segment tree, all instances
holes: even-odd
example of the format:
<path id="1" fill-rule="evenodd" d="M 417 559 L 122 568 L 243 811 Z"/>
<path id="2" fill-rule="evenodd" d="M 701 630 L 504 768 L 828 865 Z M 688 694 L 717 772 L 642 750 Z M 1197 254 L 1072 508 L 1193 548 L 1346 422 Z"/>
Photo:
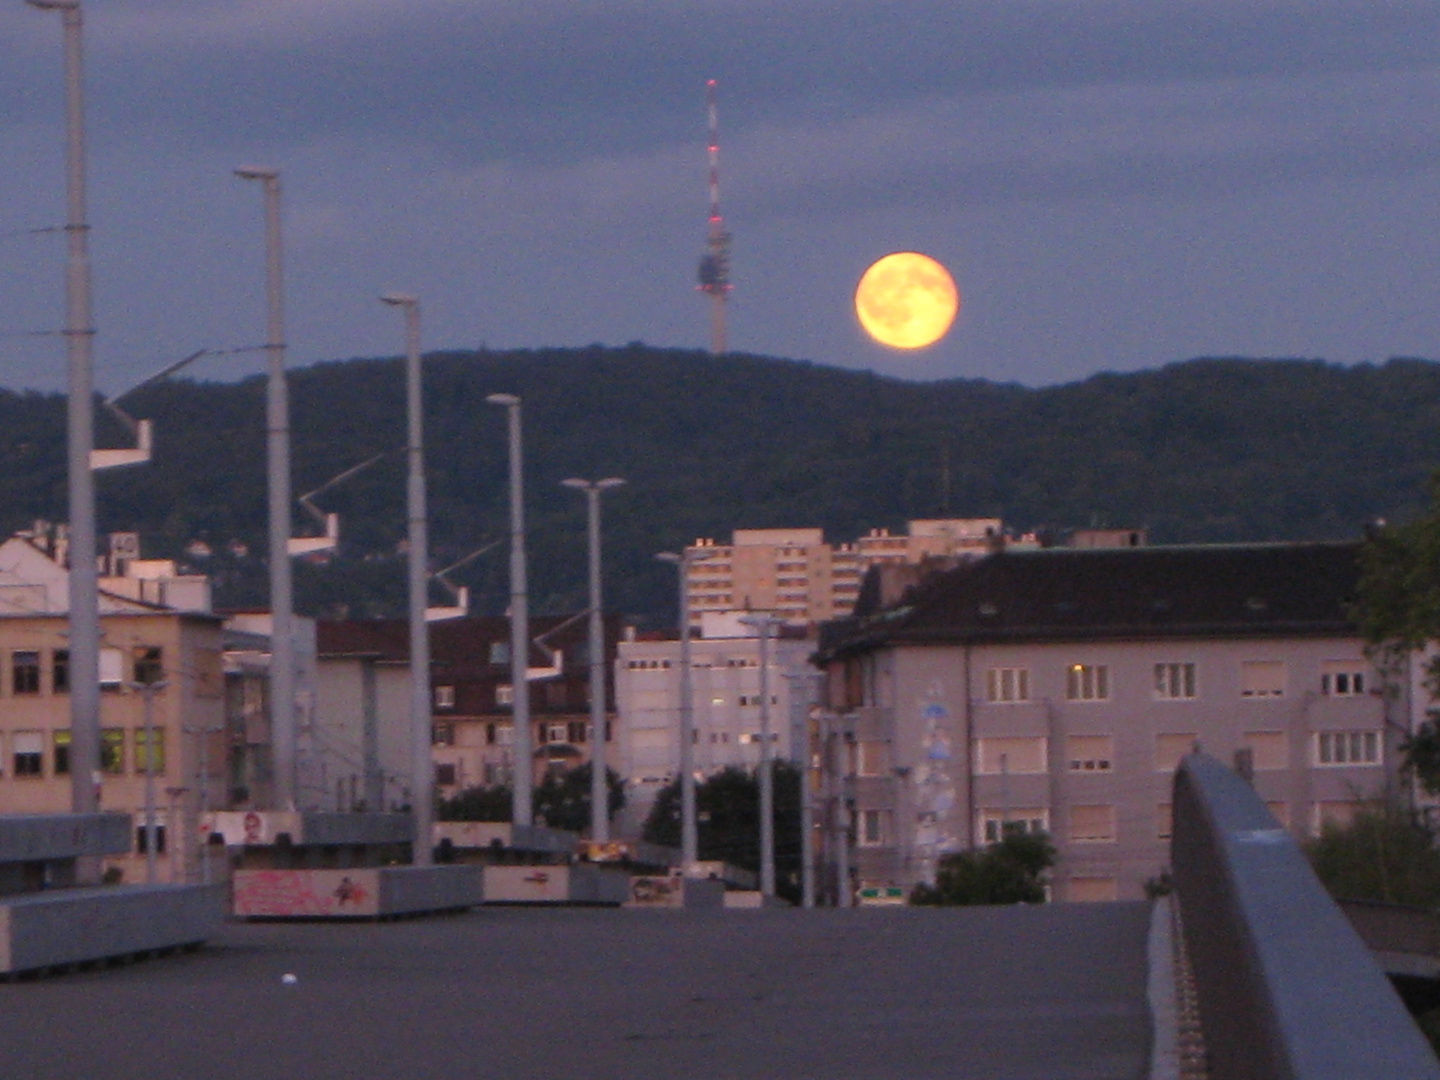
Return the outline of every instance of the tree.
<path id="1" fill-rule="evenodd" d="M 580 833 L 588 831 L 591 824 L 591 765 L 587 763 L 559 774 L 549 773 L 534 790 L 533 802 L 537 823 L 541 820 L 549 827 Z M 606 767 L 608 817 L 612 819 L 625 804 L 626 799 L 622 780 L 617 773 Z"/>
<path id="2" fill-rule="evenodd" d="M 586 764 L 558 775 L 550 774 L 533 791 L 533 805 L 536 821 L 554 828 L 583 833 L 590 828 L 590 764 Z M 513 792 L 509 785 L 474 786 L 440 802 L 436 817 L 443 821 L 467 821 L 508 822 L 512 820 Z M 618 774 L 607 768 L 608 808 L 611 819 L 625 804 L 624 785 Z"/>
<path id="3" fill-rule="evenodd" d="M 745 870 L 759 871 L 759 784 L 756 774 L 732 764 L 696 786 L 698 856 L 702 859 L 721 861 Z M 786 760 L 773 761 L 776 885 L 777 894 L 796 903 L 801 891 L 800 776 L 798 768 Z M 643 828 L 644 841 L 672 847 L 681 846 L 679 778 L 661 789 Z"/>
<path id="4" fill-rule="evenodd" d="M 1306 850 L 1316 873 L 1329 892 L 1338 899 L 1371 900 L 1431 908 L 1440 907 L 1440 853 L 1435 846 L 1435 831 L 1417 814 L 1393 801 L 1368 804 L 1346 825 L 1324 824 L 1320 836 L 1309 844 Z"/>
<path id="5" fill-rule="evenodd" d="M 1385 525 L 1371 531 L 1361 549 L 1361 568 L 1356 615 L 1373 662 L 1389 686 L 1399 685 L 1407 659 L 1440 637 L 1440 471 L 1435 472 L 1427 485 L 1431 505 L 1420 517 L 1400 526 Z M 1440 794 L 1440 711 L 1432 704 L 1423 723 L 1400 746 L 1405 768 L 1432 794 Z M 1440 699 L 1440 653 L 1426 661 L 1424 682 L 1433 699 Z"/>
<path id="6" fill-rule="evenodd" d="M 509 822 L 512 818 L 513 797 L 511 788 L 507 785 L 492 785 L 466 788 L 452 797 L 440 801 L 437 812 L 437 819 L 443 821 Z"/>
<path id="7" fill-rule="evenodd" d="M 1002 839 L 983 848 L 945 855 L 940 861 L 935 886 L 920 884 L 912 892 L 910 903 L 923 906 L 962 906 L 1045 902 L 1045 873 L 1055 862 L 1056 850 L 1045 834 L 1027 833 L 1018 827 L 1006 828 Z"/>

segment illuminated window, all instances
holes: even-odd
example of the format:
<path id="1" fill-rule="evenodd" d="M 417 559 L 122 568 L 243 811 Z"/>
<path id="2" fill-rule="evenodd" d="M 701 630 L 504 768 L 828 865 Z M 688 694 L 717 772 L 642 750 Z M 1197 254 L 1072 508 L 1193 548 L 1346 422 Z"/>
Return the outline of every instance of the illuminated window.
<path id="1" fill-rule="evenodd" d="M 125 771 L 125 730 L 118 728 L 106 728 L 101 730 L 100 751 L 101 771 L 113 775 L 123 775 Z"/>
<path id="2" fill-rule="evenodd" d="M 497 684 L 495 687 L 495 702 L 497 707 L 513 706 L 513 687 L 509 684 Z"/>
<path id="3" fill-rule="evenodd" d="M 53 770 L 55 776 L 68 775 L 70 771 L 70 756 L 71 734 L 70 729 L 60 729 L 52 732 Z"/>
<path id="4" fill-rule="evenodd" d="M 1073 664 L 1068 668 L 1066 694 L 1068 700 L 1077 701 L 1105 700 L 1109 698 L 1108 666 L 1102 665 Z"/>
<path id="5" fill-rule="evenodd" d="M 158 728 L 151 728 L 148 740 L 145 728 L 137 728 L 134 733 L 134 770 L 137 775 L 144 775 L 150 768 L 157 774 L 163 774 L 166 766 L 165 730 Z M 153 749 L 147 754 L 147 744 Z"/>
<path id="6" fill-rule="evenodd" d="M 437 709 L 450 709 L 455 707 L 455 687 L 451 685 L 436 685 L 434 689 L 434 704 Z"/>

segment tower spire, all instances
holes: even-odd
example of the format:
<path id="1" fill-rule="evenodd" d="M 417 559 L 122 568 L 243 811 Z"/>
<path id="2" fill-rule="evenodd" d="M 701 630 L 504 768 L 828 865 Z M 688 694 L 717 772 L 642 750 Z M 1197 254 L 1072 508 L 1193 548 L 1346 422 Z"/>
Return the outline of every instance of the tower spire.
<path id="1" fill-rule="evenodd" d="M 716 81 L 712 79 L 707 82 L 706 96 L 709 134 L 708 145 L 709 179 L 709 213 L 705 253 L 700 260 L 698 275 L 698 289 L 710 297 L 712 306 L 711 351 L 713 355 L 723 355 L 727 350 L 725 299 L 732 287 L 729 279 L 730 233 L 726 230 L 720 207 L 719 182 L 718 109 L 716 95 Z"/>

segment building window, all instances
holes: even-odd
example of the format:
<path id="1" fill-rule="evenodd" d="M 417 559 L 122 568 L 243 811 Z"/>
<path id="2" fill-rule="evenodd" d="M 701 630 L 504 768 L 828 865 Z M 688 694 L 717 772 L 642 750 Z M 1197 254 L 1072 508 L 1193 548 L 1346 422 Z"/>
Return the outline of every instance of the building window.
<path id="1" fill-rule="evenodd" d="M 1068 767 L 1071 772 L 1110 772 L 1113 767 L 1113 738 L 1109 736 L 1069 736 L 1067 740 L 1067 751 Z"/>
<path id="2" fill-rule="evenodd" d="M 1289 738 L 1285 732 L 1245 732 L 1242 736 L 1242 746 L 1250 751 L 1252 767 L 1257 771 L 1275 771 L 1287 769 L 1289 765 Z"/>
<path id="3" fill-rule="evenodd" d="M 105 647 L 99 650 L 99 673 L 102 691 L 118 691 L 123 683 L 125 671 L 125 657 L 122 649 Z"/>
<path id="4" fill-rule="evenodd" d="M 559 680 L 548 682 L 545 689 L 547 707 L 555 709 L 564 709 L 568 702 L 567 684 Z"/>
<path id="5" fill-rule="evenodd" d="M 581 745 L 587 741 L 586 737 L 588 724 L 582 721 L 572 721 L 568 723 L 568 741 L 574 745 Z"/>
<path id="6" fill-rule="evenodd" d="M 1163 662 L 1154 664 L 1155 690 L 1156 698 L 1162 700 L 1183 700 L 1196 698 L 1195 664 L 1187 662 Z"/>
<path id="7" fill-rule="evenodd" d="M 990 668 L 987 673 L 986 692 L 987 701 L 994 703 L 1006 703 L 1025 702 L 1029 700 L 1029 686 L 1028 669 L 1023 667 Z"/>
<path id="8" fill-rule="evenodd" d="M 1286 666 L 1283 662 L 1273 661 L 1248 661 L 1241 664 L 1241 696 L 1246 697 L 1273 697 L 1284 696 L 1286 685 Z"/>
<path id="9" fill-rule="evenodd" d="M 1113 805 L 1076 805 L 1070 809 L 1070 838 L 1073 843 L 1084 843 L 1114 842 L 1116 838 L 1115 809 Z"/>
<path id="10" fill-rule="evenodd" d="M 453 763 L 437 763 L 435 767 L 435 782 L 438 786 L 453 787 L 457 781 L 457 766 Z"/>
<path id="11" fill-rule="evenodd" d="M 141 818 L 142 823 L 136 827 L 136 838 L 135 849 L 137 854 L 148 854 L 148 835 L 149 831 Z M 156 823 L 155 828 L 156 842 L 155 849 L 157 854 L 164 854 L 166 850 L 166 834 L 165 825 Z"/>
<path id="12" fill-rule="evenodd" d="M 455 705 L 455 687 L 451 685 L 436 685 L 434 689 L 434 704 L 437 709 L 453 709 Z"/>
<path id="13" fill-rule="evenodd" d="M 38 651 L 17 651 L 12 654 L 12 692 L 17 695 L 28 694 L 38 694 L 41 688 L 40 655 Z"/>
<path id="14" fill-rule="evenodd" d="M 1315 764 L 1319 766 L 1364 765 L 1380 764 L 1381 757 L 1380 734 L 1377 730 L 1363 731 L 1338 731 L 1317 733 L 1315 737 Z"/>
<path id="15" fill-rule="evenodd" d="M 1048 832 L 1048 811 L 1042 808 L 1021 808 L 1008 811 L 1001 809 L 983 809 L 980 814 L 980 834 L 984 843 L 997 843 L 1007 832 L 1016 831 L 1026 834 L 1040 834 Z"/>
<path id="16" fill-rule="evenodd" d="M 451 746 L 455 745 L 455 735 L 454 726 L 449 723 L 437 723 L 432 726 L 432 745 Z M 494 742 L 493 735 L 494 724 L 487 725 L 487 741 Z"/>
<path id="17" fill-rule="evenodd" d="M 1321 680 L 1321 691 L 1323 695 L 1340 697 L 1363 695 L 1366 691 L 1366 673 L 1363 665 L 1354 661 L 1326 662 L 1322 667 Z"/>
<path id="18" fill-rule="evenodd" d="M 569 734 L 566 723 L 548 723 L 545 729 L 545 737 L 544 741 L 548 743 L 560 743 L 567 742 Z"/>
<path id="19" fill-rule="evenodd" d="M 136 728 L 134 734 L 134 770 L 137 775 L 145 775 L 148 769 L 152 769 L 156 775 L 164 774 L 166 763 L 165 730 L 152 727 L 147 735 L 145 728 Z M 147 754 L 147 743 L 151 751 Z"/>
<path id="20" fill-rule="evenodd" d="M 1155 765 L 1156 771 L 1168 773 L 1175 770 L 1185 755 L 1191 752 L 1195 745 L 1197 737 L 1195 733 L 1175 733 L 1156 735 Z"/>
<path id="21" fill-rule="evenodd" d="M 1103 665 L 1071 664 L 1067 671 L 1066 695 L 1068 700 L 1077 701 L 1088 701 L 1105 700 L 1109 699 L 1108 667 Z"/>
<path id="22" fill-rule="evenodd" d="M 490 642 L 488 653 L 488 662 L 492 665 L 502 665 L 509 664 L 511 659 L 511 649 L 508 642 Z"/>
<path id="23" fill-rule="evenodd" d="M 504 746 L 508 746 L 513 744 L 514 726 L 509 724 L 499 725 L 497 732 L 497 744 Z"/>
<path id="24" fill-rule="evenodd" d="M 886 841 L 885 812 L 880 810 L 863 810 L 859 813 L 857 822 L 859 829 L 858 842 L 860 846 L 876 846 L 883 845 Z"/>
<path id="25" fill-rule="evenodd" d="M 878 741 L 862 741 L 856 744 L 856 775 L 870 777 L 887 775 L 890 767 L 889 743 Z"/>
<path id="26" fill-rule="evenodd" d="M 158 683 L 163 677 L 162 649 L 155 646 L 140 646 L 133 649 L 132 658 L 133 682 L 138 685 L 146 685 Z"/>
<path id="27" fill-rule="evenodd" d="M 988 775 L 1045 773 L 1048 767 L 1047 740 L 1042 737 L 985 737 L 977 740 L 977 773 Z"/>
<path id="28" fill-rule="evenodd" d="M 61 729 L 52 732 L 53 770 L 55 776 L 68 775 L 70 771 L 70 756 L 71 734 L 70 729 Z"/>
<path id="29" fill-rule="evenodd" d="M 1169 803 L 1157 804 L 1156 815 L 1156 837 L 1160 840 L 1171 840 L 1173 829 L 1173 806 Z"/>
<path id="30" fill-rule="evenodd" d="M 32 777 L 41 776 L 43 771 L 43 734 L 38 731 L 21 731 L 15 733 L 12 738 L 13 765 L 11 774 L 16 777 Z"/>
<path id="31" fill-rule="evenodd" d="M 123 775 L 125 771 L 125 730 L 120 728 L 106 728 L 101 731 L 100 748 L 100 764 L 102 772 L 112 775 Z"/>
<path id="32" fill-rule="evenodd" d="M 514 699 L 513 694 L 513 687 L 509 684 L 500 683 L 495 685 L 495 703 L 497 707 L 512 707 Z"/>
<path id="33" fill-rule="evenodd" d="M 70 688 L 69 671 L 69 650 L 59 649 L 53 651 L 52 658 L 52 692 L 56 694 L 68 693 Z"/>

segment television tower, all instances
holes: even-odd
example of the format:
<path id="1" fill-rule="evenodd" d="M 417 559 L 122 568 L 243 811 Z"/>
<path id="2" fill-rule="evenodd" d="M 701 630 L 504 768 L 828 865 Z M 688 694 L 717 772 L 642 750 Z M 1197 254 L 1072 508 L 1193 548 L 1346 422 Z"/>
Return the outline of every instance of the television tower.
<path id="1" fill-rule="evenodd" d="M 709 186 L 710 205 L 705 255 L 700 259 L 697 289 L 710 297 L 712 305 L 712 355 L 723 355 L 727 350 L 725 299 L 732 287 L 729 279 L 730 233 L 726 230 L 720 208 L 719 195 L 718 111 L 716 97 L 716 81 L 712 79 L 707 82 Z"/>

